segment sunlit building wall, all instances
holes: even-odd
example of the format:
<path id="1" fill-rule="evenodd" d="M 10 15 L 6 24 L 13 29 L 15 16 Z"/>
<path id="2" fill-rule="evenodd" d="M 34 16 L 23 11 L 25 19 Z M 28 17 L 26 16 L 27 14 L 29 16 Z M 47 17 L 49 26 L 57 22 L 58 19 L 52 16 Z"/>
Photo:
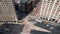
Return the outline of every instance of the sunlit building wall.
<path id="1" fill-rule="evenodd" d="M 42 0 L 42 3 L 40 13 L 40 17 L 49 21 L 57 23 L 60 23 L 60 0 Z"/>
<path id="2" fill-rule="evenodd" d="M 17 22 L 17 19 L 15 11 L 12 0 L 0 0 L 0 22 Z"/>

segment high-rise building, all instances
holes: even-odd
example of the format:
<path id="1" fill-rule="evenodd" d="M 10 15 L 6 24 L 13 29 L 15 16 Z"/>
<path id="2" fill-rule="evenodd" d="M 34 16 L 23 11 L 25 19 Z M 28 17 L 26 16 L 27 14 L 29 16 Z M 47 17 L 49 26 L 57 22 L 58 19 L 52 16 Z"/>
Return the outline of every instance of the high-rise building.
<path id="1" fill-rule="evenodd" d="M 17 22 L 17 17 L 15 11 L 12 0 L 0 0 L 0 22 Z"/>
<path id="2" fill-rule="evenodd" d="M 60 0 L 42 0 L 41 10 L 40 13 L 40 17 L 49 21 L 52 23 L 60 23 Z"/>

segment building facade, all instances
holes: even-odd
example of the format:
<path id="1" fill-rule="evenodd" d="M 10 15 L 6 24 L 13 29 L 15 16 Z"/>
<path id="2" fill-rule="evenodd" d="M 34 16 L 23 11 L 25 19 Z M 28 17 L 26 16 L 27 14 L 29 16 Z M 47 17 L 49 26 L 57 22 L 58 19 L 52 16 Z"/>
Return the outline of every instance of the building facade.
<path id="1" fill-rule="evenodd" d="M 12 0 L 0 0 L 0 22 L 17 22 L 17 19 L 15 11 Z"/>
<path id="2" fill-rule="evenodd" d="M 60 0 L 42 0 L 42 3 L 40 13 L 40 17 L 51 22 L 58 23 L 60 23 Z"/>

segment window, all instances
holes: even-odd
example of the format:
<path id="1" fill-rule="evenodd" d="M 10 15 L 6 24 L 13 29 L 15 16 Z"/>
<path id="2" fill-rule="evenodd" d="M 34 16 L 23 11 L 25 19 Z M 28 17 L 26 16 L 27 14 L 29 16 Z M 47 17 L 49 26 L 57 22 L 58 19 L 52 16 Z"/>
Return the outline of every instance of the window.
<path id="1" fill-rule="evenodd" d="M 59 7 L 60 7 L 60 6 L 59 5 Z"/>
<path id="2" fill-rule="evenodd" d="M 48 20 L 48 18 L 45 19 Z"/>
<path id="3" fill-rule="evenodd" d="M 52 3 L 52 2 L 51 1 L 51 3 Z"/>
<path id="4" fill-rule="evenodd" d="M 46 4 L 45 2 L 44 4 Z"/>
<path id="5" fill-rule="evenodd" d="M 2 2 L 1 4 L 6 4 Z"/>
<path id="6" fill-rule="evenodd" d="M 58 0 L 57 2 L 59 2 Z"/>
<path id="7" fill-rule="evenodd" d="M 40 18 L 42 18 L 41 16 Z"/>
<path id="8" fill-rule="evenodd" d="M 55 19 L 51 19 L 54 21 L 55 21 Z"/>
<path id="9" fill-rule="evenodd" d="M 44 2 L 46 2 L 45 0 Z"/>
<path id="10" fill-rule="evenodd" d="M 45 19 L 44 17 L 43 19 Z"/>
<path id="11" fill-rule="evenodd" d="M 56 2 L 55 4 L 57 4 Z"/>
<path id="12" fill-rule="evenodd" d="M 53 1 L 55 0 L 51 0 Z"/>
<path id="13" fill-rule="evenodd" d="M 51 21 L 51 19 L 48 20 Z"/>
<path id="14" fill-rule="evenodd" d="M 58 9 L 59 9 L 59 8 L 58 7 Z"/>

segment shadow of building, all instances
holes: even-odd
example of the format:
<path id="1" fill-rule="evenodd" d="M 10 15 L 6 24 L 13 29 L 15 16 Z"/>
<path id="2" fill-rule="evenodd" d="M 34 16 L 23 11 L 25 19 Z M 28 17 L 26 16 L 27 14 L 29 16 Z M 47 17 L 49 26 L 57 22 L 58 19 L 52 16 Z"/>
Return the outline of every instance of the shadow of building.
<path id="1" fill-rule="evenodd" d="M 6 24 L 2 24 L 0 27 L 0 34 L 20 34 L 20 31 L 21 33 L 23 26 L 24 28 L 24 25 L 14 24 L 4 23 Z"/>

